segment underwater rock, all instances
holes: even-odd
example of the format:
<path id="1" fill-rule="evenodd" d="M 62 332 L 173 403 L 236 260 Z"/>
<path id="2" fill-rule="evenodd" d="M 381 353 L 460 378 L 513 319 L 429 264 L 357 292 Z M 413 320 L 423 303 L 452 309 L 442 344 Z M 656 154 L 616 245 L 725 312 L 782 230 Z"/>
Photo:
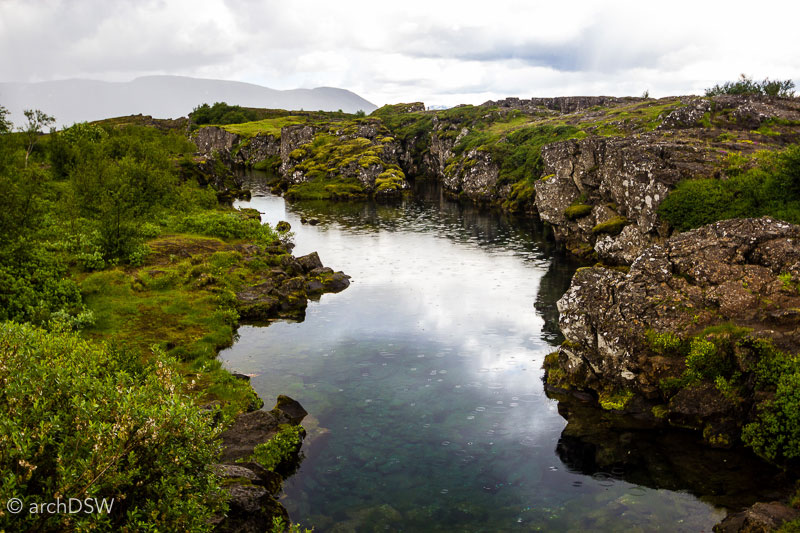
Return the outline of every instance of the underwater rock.
<path id="1" fill-rule="evenodd" d="M 722 522 L 714 526 L 713 531 L 717 533 L 766 533 L 778 530 L 785 522 L 800 519 L 800 511 L 779 502 L 762 503 L 760 502 L 743 511 L 728 515 Z"/>

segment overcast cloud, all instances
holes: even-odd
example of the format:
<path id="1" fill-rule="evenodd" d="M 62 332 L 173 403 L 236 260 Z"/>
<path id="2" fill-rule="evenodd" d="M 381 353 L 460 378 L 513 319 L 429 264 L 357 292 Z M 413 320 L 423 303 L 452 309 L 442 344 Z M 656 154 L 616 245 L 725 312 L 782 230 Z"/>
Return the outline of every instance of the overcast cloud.
<path id="1" fill-rule="evenodd" d="M 747 72 L 756 77 L 791 78 L 800 84 L 800 49 L 797 45 L 799 5 L 796 1 L 748 2 L 546 1 L 487 0 L 482 2 L 426 0 L 381 1 L 239 0 L 93 0 L 35 1 L 0 0 L 0 81 L 42 81 L 73 78 L 126 81 L 142 75 L 169 74 L 243 81 L 280 89 L 332 86 L 349 89 L 378 105 L 406 101 L 424 101 L 427 105 L 473 103 L 509 96 L 608 95 L 639 95 L 647 89 L 652 97 L 702 92 L 703 88 Z"/>

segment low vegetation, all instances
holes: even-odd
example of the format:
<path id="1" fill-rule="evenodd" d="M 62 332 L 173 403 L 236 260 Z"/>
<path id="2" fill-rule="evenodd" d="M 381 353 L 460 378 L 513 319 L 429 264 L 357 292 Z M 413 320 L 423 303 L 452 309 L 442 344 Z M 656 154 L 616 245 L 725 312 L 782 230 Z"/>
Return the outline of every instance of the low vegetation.
<path id="1" fill-rule="evenodd" d="M 31 503 L 90 498 L 107 501 L 111 512 L 85 513 L 42 513 L 0 514 L 0 529 L 18 531 L 29 530 L 208 531 L 211 514 L 226 509 L 218 480 L 209 467 L 220 450 L 217 438 L 221 427 L 213 425 L 210 413 L 200 412 L 182 392 L 183 382 L 178 363 L 156 350 L 149 361 L 142 361 L 141 354 L 86 340 L 76 333 L 54 328 L 50 332 L 27 324 L 0 323 L 0 400 L 5 408 L 0 426 L 0 469 L 4 475 L 0 490 L 0 499 L 22 498 L 26 510 Z"/>
<path id="2" fill-rule="evenodd" d="M 800 145 L 794 145 L 781 152 L 764 152 L 750 158 L 735 157 L 729 158 L 726 170 L 727 179 L 717 179 L 713 178 L 686 180 L 680 183 L 659 206 L 659 215 L 678 231 L 684 231 L 720 220 L 741 217 L 755 217 L 767 215 L 793 223 L 800 223 Z"/>
<path id="3" fill-rule="evenodd" d="M 280 235 L 256 217 L 218 205 L 217 191 L 201 185 L 191 157 L 195 149 L 180 127 L 148 127 L 121 120 L 78 124 L 61 131 L 32 136 L 14 131 L 0 106 L 0 267 L 0 400 L 6 414 L 0 424 L 0 463 L 4 476 L 0 489 L 4 501 L 15 496 L 29 502 L 68 498 L 115 498 L 111 514 L 0 514 L 0 530 L 209 531 L 209 517 L 226 509 L 216 476 L 209 470 L 219 451 L 218 433 L 233 414 L 261 405 L 249 385 L 222 370 L 215 354 L 232 342 L 238 319 L 234 291 L 281 260 Z M 278 250 L 243 257 L 236 248 L 241 242 Z"/>
<path id="4" fill-rule="evenodd" d="M 717 84 L 712 87 L 705 90 L 705 96 L 728 95 L 758 95 L 784 97 L 793 97 L 795 85 L 794 81 L 790 79 L 784 80 L 770 80 L 768 77 L 761 81 L 755 81 L 750 77 L 742 73 L 738 80 L 726 82 L 721 85 Z"/>

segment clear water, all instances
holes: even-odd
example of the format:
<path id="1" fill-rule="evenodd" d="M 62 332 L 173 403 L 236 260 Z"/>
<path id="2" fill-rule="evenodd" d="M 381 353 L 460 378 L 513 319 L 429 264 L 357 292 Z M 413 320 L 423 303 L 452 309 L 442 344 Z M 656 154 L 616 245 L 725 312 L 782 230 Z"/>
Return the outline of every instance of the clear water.
<path id="1" fill-rule="evenodd" d="M 736 499 L 736 491 L 756 479 L 737 455 L 709 454 L 688 435 L 657 433 L 623 426 L 597 410 L 575 402 L 557 402 L 544 394 L 541 365 L 559 339 L 555 325 L 554 301 L 563 293 L 576 266 L 554 251 L 540 226 L 517 223 L 442 199 L 435 189 L 422 185 L 414 197 L 392 205 L 317 202 L 286 204 L 282 198 L 261 193 L 241 205 L 259 209 L 265 222 L 289 221 L 295 233 L 296 256 L 317 250 L 324 264 L 353 276 L 349 289 L 311 302 L 303 323 L 276 322 L 266 327 L 241 327 L 236 345 L 220 354 L 229 369 L 253 375 L 252 384 L 268 406 L 280 392 L 294 397 L 311 413 L 304 423 L 309 433 L 300 470 L 286 482 L 283 501 L 294 521 L 328 531 L 706 531 L 725 514 L 721 506 Z M 301 225 L 300 216 L 319 218 L 318 226 Z"/>

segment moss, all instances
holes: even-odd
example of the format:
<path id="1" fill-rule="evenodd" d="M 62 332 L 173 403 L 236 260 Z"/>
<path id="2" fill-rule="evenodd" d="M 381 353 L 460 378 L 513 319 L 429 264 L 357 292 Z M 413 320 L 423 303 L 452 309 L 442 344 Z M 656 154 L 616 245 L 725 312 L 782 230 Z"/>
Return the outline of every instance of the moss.
<path id="1" fill-rule="evenodd" d="M 299 160 L 306 156 L 307 153 L 305 149 L 301 148 L 298 148 L 290 152 L 289 157 L 292 159 Z"/>
<path id="2" fill-rule="evenodd" d="M 258 161 L 253 164 L 253 169 L 258 170 L 272 172 L 276 172 L 281 162 L 280 157 L 276 155 L 277 156 L 269 156 L 262 161 Z"/>
<path id="3" fill-rule="evenodd" d="M 615 410 L 619 411 L 624 410 L 627 405 L 634 395 L 633 391 L 629 390 L 621 391 L 618 390 L 614 391 L 604 391 L 599 394 L 598 400 L 601 407 L 606 410 Z"/>
<path id="4" fill-rule="evenodd" d="M 402 189 L 405 182 L 405 176 L 402 171 L 394 168 L 390 168 L 378 175 L 375 182 L 376 188 L 376 193 L 383 193 Z"/>
<path id="5" fill-rule="evenodd" d="M 704 427 L 703 432 L 703 439 L 710 445 L 714 447 L 721 447 L 726 448 L 731 446 L 731 444 L 729 436 L 721 433 L 716 433 L 710 424 Z"/>
<path id="6" fill-rule="evenodd" d="M 656 419 L 662 419 L 666 418 L 669 413 L 669 408 L 665 405 L 656 405 L 651 408 L 651 412 Z"/>
<path id="7" fill-rule="evenodd" d="M 606 234 L 615 235 L 619 234 L 628 223 L 627 218 L 622 216 L 615 216 L 605 222 L 596 225 L 592 228 L 592 232 L 596 234 Z"/>
<path id="8" fill-rule="evenodd" d="M 800 282 L 793 280 L 791 273 L 781 273 L 778 277 L 782 284 L 784 290 L 790 293 L 796 293 L 800 292 Z"/>
<path id="9" fill-rule="evenodd" d="M 378 157 L 374 155 L 370 154 L 362 156 L 358 160 L 358 164 L 360 167 L 365 169 L 375 165 L 380 166 L 384 165 L 383 161 Z"/>
<path id="10" fill-rule="evenodd" d="M 682 355 L 685 351 L 685 347 L 686 343 L 678 336 L 670 332 L 656 332 L 649 328 L 644 334 L 652 350 L 659 355 Z"/>
<path id="11" fill-rule="evenodd" d="M 591 205 L 580 203 L 574 203 L 566 208 L 564 212 L 564 216 L 569 220 L 574 220 L 586 216 L 590 214 L 593 208 Z"/>
<path id="12" fill-rule="evenodd" d="M 543 367 L 548 369 L 558 366 L 559 354 L 557 350 L 546 355 L 543 363 Z"/>
<path id="13" fill-rule="evenodd" d="M 168 235 L 152 240 L 149 244 L 153 251 L 144 266 L 131 270 L 114 269 L 84 275 L 78 280 L 86 305 L 95 314 L 95 324 L 85 330 L 87 336 L 97 339 L 112 339 L 119 346 L 137 353 L 151 353 L 150 347 L 155 345 L 180 360 L 192 395 L 199 404 L 221 402 L 226 413 L 231 414 L 260 407 L 262 403 L 247 382 L 235 378 L 223 368 L 216 356 L 218 351 L 232 344 L 238 317 L 235 308 L 235 291 L 263 275 L 263 270 L 254 271 L 242 255 L 223 240 L 186 235 Z M 184 259 L 178 259 L 179 255 L 189 255 Z M 262 263 L 267 264 L 267 255 Z"/>
<path id="14" fill-rule="evenodd" d="M 512 185 L 511 189 L 507 197 L 504 201 L 501 207 L 505 210 L 511 212 L 521 212 L 533 207 L 535 199 L 535 180 L 530 179 L 526 179 Z"/>

